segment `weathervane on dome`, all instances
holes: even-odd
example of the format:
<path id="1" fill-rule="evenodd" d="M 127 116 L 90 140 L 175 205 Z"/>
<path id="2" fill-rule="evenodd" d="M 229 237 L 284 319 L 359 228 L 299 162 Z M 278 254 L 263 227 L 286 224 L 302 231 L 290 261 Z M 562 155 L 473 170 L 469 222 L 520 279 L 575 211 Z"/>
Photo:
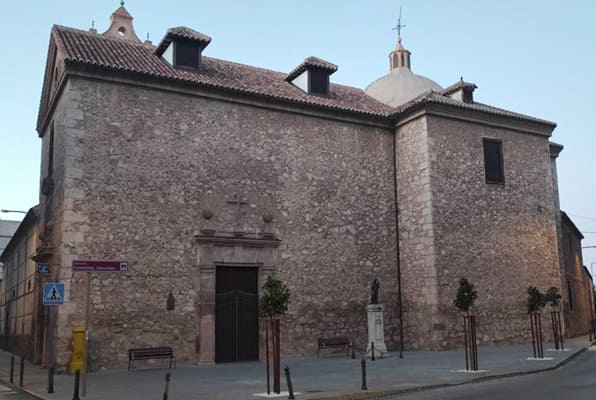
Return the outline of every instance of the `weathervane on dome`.
<path id="1" fill-rule="evenodd" d="M 402 25 L 401 22 L 401 12 L 402 8 L 400 4 L 400 7 L 398 21 L 397 25 L 393 28 L 391 29 L 397 31 L 398 35 L 398 38 L 402 38 L 401 37 L 400 33 L 402 28 L 406 27 L 406 25 Z"/>

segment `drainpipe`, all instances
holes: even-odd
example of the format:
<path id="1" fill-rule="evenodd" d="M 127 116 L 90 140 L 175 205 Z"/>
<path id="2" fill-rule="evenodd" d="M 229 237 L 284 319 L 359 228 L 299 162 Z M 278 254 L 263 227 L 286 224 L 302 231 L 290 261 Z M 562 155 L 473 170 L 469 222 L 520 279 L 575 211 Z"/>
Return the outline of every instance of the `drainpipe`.
<path id="1" fill-rule="evenodd" d="M 397 131 L 395 130 L 392 142 L 393 152 L 393 167 L 394 195 L 395 217 L 396 243 L 396 262 L 397 270 L 398 292 L 399 305 L 398 309 L 399 325 L 400 344 L 399 359 L 403 358 L 404 343 L 403 338 L 403 314 L 402 299 L 401 276 L 400 253 L 399 230 L 399 219 L 398 198 L 397 175 L 397 156 L 396 151 Z"/>

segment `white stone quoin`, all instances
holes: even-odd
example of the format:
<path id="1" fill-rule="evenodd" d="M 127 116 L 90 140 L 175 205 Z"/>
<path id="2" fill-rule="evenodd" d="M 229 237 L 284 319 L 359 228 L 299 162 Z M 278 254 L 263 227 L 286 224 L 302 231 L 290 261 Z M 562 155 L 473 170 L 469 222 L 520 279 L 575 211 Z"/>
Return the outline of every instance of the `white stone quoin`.
<path id="1" fill-rule="evenodd" d="M 387 350 L 384 338 L 384 321 L 383 316 L 384 310 L 384 306 L 379 304 L 370 304 L 367 306 L 368 322 L 368 337 L 367 352 L 370 356 L 371 348 L 371 343 L 374 343 L 375 351 L 375 357 L 380 355 L 377 351 L 384 354 L 387 353 Z"/>

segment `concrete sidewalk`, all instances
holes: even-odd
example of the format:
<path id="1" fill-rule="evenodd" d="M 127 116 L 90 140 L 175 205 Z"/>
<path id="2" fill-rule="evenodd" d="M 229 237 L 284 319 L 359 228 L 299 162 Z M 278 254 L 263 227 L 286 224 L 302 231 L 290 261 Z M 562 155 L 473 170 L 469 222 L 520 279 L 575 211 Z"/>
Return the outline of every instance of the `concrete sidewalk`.
<path id="1" fill-rule="evenodd" d="M 395 353 L 384 359 L 372 362 L 367 360 L 367 381 L 369 392 L 395 393 L 404 390 L 442 385 L 453 385 L 487 378 L 534 372 L 555 368 L 591 345 L 585 336 L 567 340 L 564 351 L 548 350 L 551 343 L 545 343 L 544 360 L 530 360 L 532 346 L 479 347 L 479 365 L 481 372 L 461 372 L 465 368 L 464 351 L 460 350 L 433 352 L 420 351 L 406 352 L 401 360 Z M 260 362 L 210 365 L 180 365 L 172 371 L 169 394 L 169 400 L 185 399 L 235 400 L 264 398 L 254 394 L 266 392 L 265 364 Z M 297 399 L 314 399 L 359 392 L 361 387 L 361 362 L 337 354 L 319 359 L 312 357 L 282 359 L 282 366 L 289 365 Z M 118 370 L 92 373 L 88 378 L 87 399 L 133 400 L 138 399 L 162 399 L 167 368 L 146 367 L 141 362 L 135 371 Z M 69 400 L 73 398 L 74 377 L 68 375 L 55 375 L 55 394 L 47 394 L 47 370 L 26 363 L 23 389 L 41 399 Z M 0 380 L 6 383 L 9 379 L 9 353 L 0 352 Z M 16 360 L 14 380 L 16 385 L 19 381 L 19 368 Z M 285 380 L 282 372 L 282 390 L 286 390 Z M 158 365 L 166 365 L 167 361 L 158 360 Z"/>

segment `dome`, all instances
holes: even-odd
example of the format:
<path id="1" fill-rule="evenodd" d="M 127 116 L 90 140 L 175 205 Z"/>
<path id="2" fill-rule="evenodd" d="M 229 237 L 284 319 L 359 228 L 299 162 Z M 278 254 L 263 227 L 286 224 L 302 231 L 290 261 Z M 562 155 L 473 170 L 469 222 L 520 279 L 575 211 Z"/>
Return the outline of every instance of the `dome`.
<path id="1" fill-rule="evenodd" d="M 401 105 L 430 90 L 437 91 L 443 91 L 442 87 L 435 82 L 425 77 L 413 73 L 407 68 L 403 67 L 395 69 L 388 74 L 378 79 L 369 85 L 365 90 L 366 94 L 385 104 L 396 107 Z"/>
<path id="2" fill-rule="evenodd" d="M 410 52 L 402 47 L 401 43 L 401 39 L 398 39 L 396 50 L 392 51 L 389 56 L 390 58 L 391 72 L 373 82 L 365 89 L 365 93 L 379 101 L 390 106 L 395 107 L 399 106 L 430 90 L 437 91 L 443 91 L 442 87 L 430 79 L 413 73 L 410 68 Z"/>

